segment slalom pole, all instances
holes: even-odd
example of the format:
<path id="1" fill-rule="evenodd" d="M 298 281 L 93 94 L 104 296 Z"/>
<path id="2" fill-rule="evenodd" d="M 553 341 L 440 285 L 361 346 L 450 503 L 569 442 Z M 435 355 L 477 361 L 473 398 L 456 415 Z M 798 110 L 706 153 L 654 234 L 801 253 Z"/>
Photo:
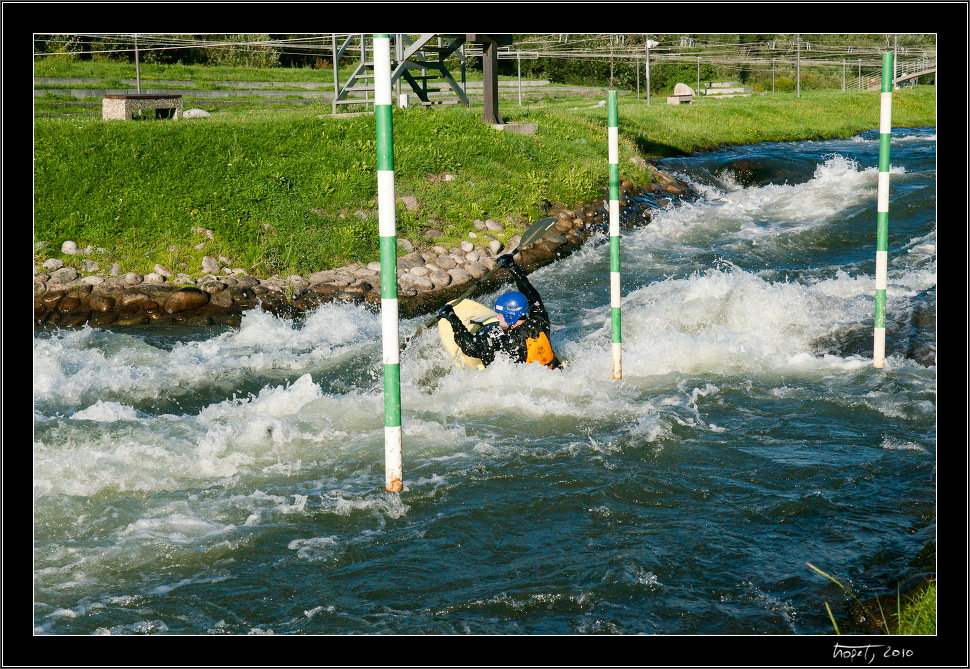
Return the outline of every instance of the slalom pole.
<path id="1" fill-rule="evenodd" d="M 609 167 L 610 257 L 612 346 L 612 380 L 622 379 L 621 360 L 621 330 L 620 285 L 619 236 L 620 223 L 618 137 L 618 124 L 617 95 L 615 91 L 608 91 L 608 121 Z"/>
<path id="2" fill-rule="evenodd" d="M 381 281 L 381 304 L 384 395 L 385 479 L 387 492 L 399 492 L 403 489 L 399 327 L 399 309 L 397 285 L 395 190 L 393 156 L 393 134 L 390 71 L 390 34 L 374 34 L 375 99 L 378 198 Z"/>
<path id="3" fill-rule="evenodd" d="M 877 226 L 874 337 L 874 368 L 883 368 L 885 361 L 885 335 L 888 246 L 889 177 L 890 163 L 891 112 L 892 90 L 893 52 L 884 52 L 882 60 L 882 82 L 880 100 L 880 133 L 877 205 Z"/>

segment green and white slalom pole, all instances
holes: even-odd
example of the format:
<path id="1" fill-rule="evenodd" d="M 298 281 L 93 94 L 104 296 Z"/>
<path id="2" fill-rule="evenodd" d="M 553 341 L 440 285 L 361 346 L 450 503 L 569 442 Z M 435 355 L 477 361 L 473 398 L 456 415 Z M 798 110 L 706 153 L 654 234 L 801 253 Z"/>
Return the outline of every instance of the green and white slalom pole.
<path id="1" fill-rule="evenodd" d="M 884 368 L 885 357 L 886 288 L 887 284 L 889 187 L 891 120 L 893 53 L 885 52 L 882 59 L 882 81 L 880 101 L 880 135 L 877 202 L 877 230 L 874 333 L 874 368 Z"/>
<path id="2" fill-rule="evenodd" d="M 385 447 L 385 482 L 387 492 L 399 492 L 403 489 L 399 325 L 399 309 L 397 285 L 395 190 L 393 156 L 393 133 L 390 74 L 390 34 L 374 34 L 375 102 L 381 286 L 382 351 L 383 355 Z"/>
<path id="3" fill-rule="evenodd" d="M 618 122 L 617 97 L 616 91 L 608 91 L 608 122 L 609 168 L 610 254 L 611 306 L 612 340 L 612 380 L 622 379 L 621 358 L 621 309 L 619 244 L 620 222 L 619 180 Z"/>

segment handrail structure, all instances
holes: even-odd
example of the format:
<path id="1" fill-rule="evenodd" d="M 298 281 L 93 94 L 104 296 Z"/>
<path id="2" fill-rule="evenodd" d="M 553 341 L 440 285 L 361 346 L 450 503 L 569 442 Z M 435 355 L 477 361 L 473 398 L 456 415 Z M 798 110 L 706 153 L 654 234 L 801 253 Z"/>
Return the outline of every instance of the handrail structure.
<path id="1" fill-rule="evenodd" d="M 464 50 L 467 35 L 420 34 L 414 39 L 405 34 L 391 34 L 391 86 L 400 94 L 402 81 L 406 81 L 422 105 L 429 105 L 444 102 L 430 99 L 429 92 L 436 92 L 440 89 L 429 89 L 428 81 L 444 80 L 457 97 L 459 102 L 467 107 L 469 103 L 465 90 L 465 68 L 466 58 Z M 370 95 L 374 90 L 373 79 L 374 71 L 372 36 L 364 34 L 350 34 L 338 46 L 336 35 L 332 35 L 335 95 L 332 104 L 334 114 L 340 104 L 374 104 Z M 339 80 L 338 67 L 339 59 L 351 49 L 360 51 L 360 61 L 343 85 Z M 446 58 L 457 53 L 461 67 L 461 85 L 452 75 L 445 63 Z M 411 74 L 420 69 L 420 75 Z"/>
<path id="2" fill-rule="evenodd" d="M 935 74 L 937 70 L 937 61 L 935 51 L 925 51 L 917 58 L 897 61 L 894 75 L 892 79 L 892 85 L 895 89 L 898 84 L 904 81 L 912 80 L 924 75 Z M 869 92 L 881 90 L 881 69 L 860 71 L 853 78 L 852 84 L 847 79 L 845 88 L 846 92 Z M 845 64 L 851 67 L 851 62 Z"/>

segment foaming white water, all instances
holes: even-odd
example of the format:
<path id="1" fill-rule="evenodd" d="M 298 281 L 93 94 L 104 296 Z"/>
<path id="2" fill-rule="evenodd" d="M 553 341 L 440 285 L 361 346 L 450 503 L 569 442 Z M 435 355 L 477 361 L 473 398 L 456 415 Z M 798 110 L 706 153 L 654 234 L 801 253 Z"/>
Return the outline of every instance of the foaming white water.
<path id="1" fill-rule="evenodd" d="M 460 372 L 445 355 L 432 328 L 402 349 L 404 494 L 385 492 L 380 316 L 357 307 L 331 304 L 294 323 L 251 311 L 238 329 L 105 333 L 94 330 L 39 332 L 35 350 L 34 430 L 35 626 L 36 633 L 418 633 L 459 630 L 439 614 L 472 612 L 462 631 L 481 633 L 557 632 L 694 633 L 826 633 L 826 616 L 791 603 L 820 601 L 819 583 L 793 579 L 807 546 L 848 574 L 877 554 L 902 565 L 933 512 L 935 368 L 891 355 L 884 370 L 874 371 L 865 346 L 871 330 L 874 281 L 868 270 L 870 239 L 844 235 L 873 225 L 876 175 L 845 164 L 842 175 L 870 193 L 838 204 L 839 178 L 826 185 L 732 188 L 721 211 L 713 201 L 659 211 L 649 227 L 623 230 L 623 380 L 611 380 L 608 244 L 604 238 L 531 275 L 553 318 L 553 344 L 568 365 L 561 371 L 500 361 L 485 371 Z M 934 344 L 936 240 L 928 185 L 914 172 L 910 236 L 896 232 L 889 267 L 890 304 L 912 303 L 912 319 L 896 315 L 894 331 L 914 330 L 913 345 Z M 675 562 L 685 595 L 670 603 L 653 598 L 621 619 L 602 622 L 594 614 L 607 602 L 657 589 Z M 778 213 L 786 194 L 838 212 L 797 218 Z M 824 532 L 835 516 L 877 533 Z M 823 156 L 819 184 L 841 167 Z M 405 341 L 427 317 L 401 321 Z M 711 585 L 710 575 L 726 564 L 731 576 Z M 686 608 L 710 615 L 684 626 Z M 817 149 L 853 154 L 846 142 Z M 417 593 L 428 605 L 401 609 Z M 503 289 L 473 298 L 489 305 Z M 882 584 L 895 576 L 886 569 L 871 579 Z M 798 155 L 798 179 L 811 160 Z M 682 223 L 663 235 L 665 218 Z M 911 355 L 897 340 L 895 356 Z M 483 578 L 462 581 L 470 569 Z"/>
<path id="2" fill-rule="evenodd" d="M 112 422 L 120 420 L 126 420 L 130 421 L 137 420 L 137 412 L 132 408 L 117 402 L 103 402 L 99 399 L 96 404 L 83 410 L 76 412 L 72 417 L 73 420 L 89 420 L 97 422 Z"/>
<path id="3" fill-rule="evenodd" d="M 902 134 L 897 130 L 891 133 L 890 138 L 891 144 L 901 144 L 913 142 L 928 143 L 937 141 L 937 136 L 935 132 L 931 134 L 914 133 L 910 134 Z M 856 135 L 843 141 L 862 144 L 873 144 L 878 145 L 880 139 L 878 133 L 873 133 L 868 135 L 864 134 Z"/>
<path id="4" fill-rule="evenodd" d="M 338 394 L 329 393 L 311 377 L 343 364 L 348 355 L 370 348 L 380 349 L 378 316 L 348 305 L 335 305 L 311 313 L 303 324 L 286 321 L 260 311 L 247 312 L 240 328 L 200 341 L 180 342 L 170 348 L 152 345 L 133 336 L 83 329 L 34 340 L 34 485 L 35 495 L 62 494 L 92 496 L 180 489 L 194 481 L 250 475 L 281 462 L 295 462 L 315 456 L 328 458 L 345 441 L 381 431 L 380 400 L 369 387 Z M 217 399 L 187 413 L 179 409 L 183 399 L 198 404 L 198 393 Z M 237 397 L 237 387 L 254 386 L 253 394 Z M 71 416 L 71 421 L 58 420 L 59 413 Z"/>
<path id="5" fill-rule="evenodd" d="M 837 225 L 840 214 L 875 198 L 878 175 L 878 168 L 861 168 L 857 161 L 835 153 L 818 165 L 812 178 L 804 183 L 741 188 L 728 180 L 724 192 L 705 186 L 706 196 L 702 201 L 664 209 L 655 214 L 650 225 L 632 236 L 631 244 L 652 246 L 673 241 L 690 244 L 705 241 L 714 233 L 720 244 L 726 243 L 727 239 L 764 241 L 827 225 Z M 903 168 L 893 167 L 891 173 L 904 174 Z"/>
<path id="6" fill-rule="evenodd" d="M 660 376 L 674 372 L 690 374 L 728 374 L 738 372 L 757 373 L 794 366 L 801 368 L 814 354 L 813 340 L 843 326 L 861 322 L 871 314 L 871 285 L 846 276 L 814 286 L 785 282 L 771 282 L 749 272 L 733 268 L 695 273 L 688 278 L 657 281 L 624 296 L 622 304 L 623 358 L 624 373 L 636 376 Z M 587 336 L 586 343 L 609 341 L 609 325 L 605 325 Z M 604 323 L 604 309 L 593 309 L 588 315 L 589 323 Z M 831 362 L 820 358 L 816 363 L 822 369 Z"/>
<path id="7" fill-rule="evenodd" d="M 92 346 L 99 335 L 90 331 L 58 336 L 37 344 L 52 355 L 72 361 L 64 383 L 89 387 L 92 398 L 131 368 L 117 362 L 137 360 L 160 388 L 172 388 L 203 375 L 202 357 L 214 362 L 215 373 L 259 371 L 262 379 L 246 394 L 206 392 L 215 399 L 186 414 L 171 406 L 159 412 L 101 398 L 68 413 L 72 420 L 58 421 L 44 403 L 63 401 L 50 376 L 35 410 L 34 495 L 110 496 L 183 489 L 205 482 L 272 476 L 305 468 L 307 462 L 328 463 L 350 478 L 365 475 L 382 456 L 383 408 L 378 315 L 347 306 L 312 313 L 305 324 L 286 322 L 265 314 L 247 315 L 240 330 L 163 350 L 126 337 L 127 350 Z M 846 373 L 872 364 L 865 356 L 845 358 L 815 352 L 815 340 L 871 319 L 873 281 L 843 273 L 811 284 L 773 282 L 735 266 L 652 282 L 623 296 L 623 383 L 612 382 L 608 306 L 582 308 L 574 330 L 554 332 L 554 342 L 568 365 L 563 371 L 499 360 L 486 370 L 467 372 L 453 367 L 432 331 L 412 341 L 402 359 L 402 402 L 405 438 L 411 457 L 436 458 L 472 452 L 483 444 L 507 443 L 510 430 L 527 429 L 529 434 L 580 429 L 590 416 L 658 439 L 670 431 L 669 406 L 653 400 L 673 397 L 678 412 L 690 408 L 689 390 L 672 392 L 671 375 L 793 374 L 815 378 L 824 373 Z M 366 354 L 334 369 L 348 350 Z M 535 278 L 539 284 L 555 280 L 551 270 Z M 408 333 L 417 321 L 402 323 L 402 332 Z"/>
<path id="8" fill-rule="evenodd" d="M 87 328 L 77 331 L 60 332 L 49 338 L 34 338 L 34 406 L 69 407 L 91 403 L 98 399 L 124 399 L 129 403 L 164 399 L 171 394 L 202 385 L 216 385 L 231 389 L 242 376 L 267 375 L 283 379 L 290 377 L 293 370 L 324 369 L 346 356 L 369 346 L 380 337 L 379 317 L 350 305 L 332 304 L 312 312 L 303 323 L 296 323 L 259 310 L 246 312 L 239 328 L 205 340 L 179 343 L 170 350 L 154 346 L 131 335 L 102 332 Z"/>

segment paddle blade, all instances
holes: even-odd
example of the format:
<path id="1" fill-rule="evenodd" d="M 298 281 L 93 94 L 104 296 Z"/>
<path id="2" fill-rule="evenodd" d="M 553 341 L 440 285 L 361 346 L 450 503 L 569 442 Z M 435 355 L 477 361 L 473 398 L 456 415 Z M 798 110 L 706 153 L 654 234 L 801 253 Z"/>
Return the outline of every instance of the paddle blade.
<path id="1" fill-rule="evenodd" d="M 538 240 L 552 228 L 559 220 L 550 216 L 539 220 L 535 223 L 523 234 L 520 242 L 516 250 L 518 250 Z"/>

